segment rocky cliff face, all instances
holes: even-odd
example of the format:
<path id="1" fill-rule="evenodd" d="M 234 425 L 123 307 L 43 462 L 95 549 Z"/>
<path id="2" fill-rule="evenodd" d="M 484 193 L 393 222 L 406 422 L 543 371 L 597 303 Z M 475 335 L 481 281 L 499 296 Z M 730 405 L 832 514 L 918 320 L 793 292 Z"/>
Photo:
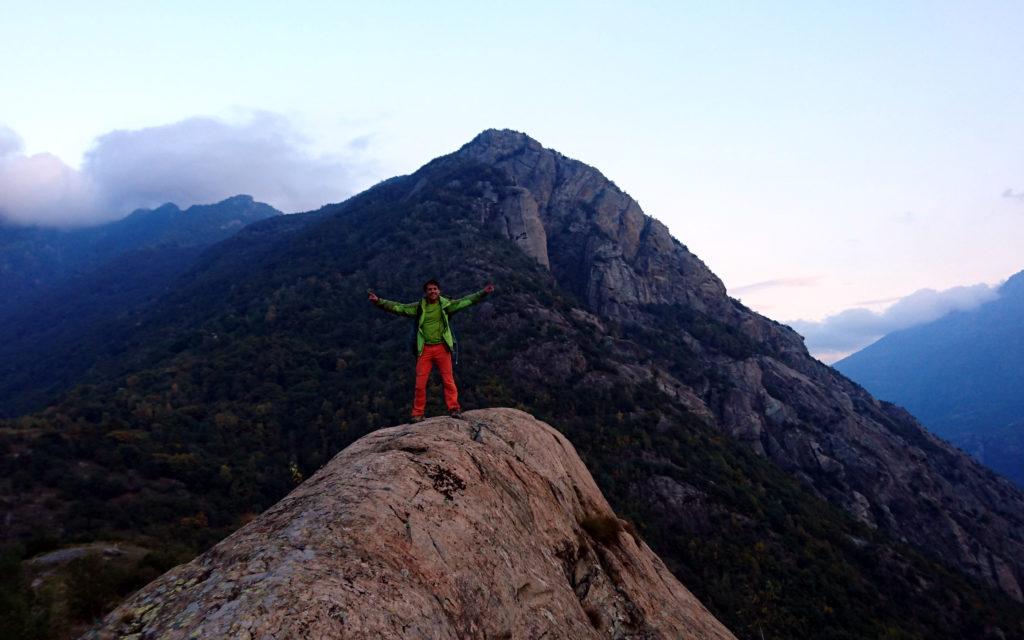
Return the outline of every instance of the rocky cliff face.
<path id="1" fill-rule="evenodd" d="M 679 404 L 799 477 L 807 486 L 867 524 L 927 550 L 978 579 L 1021 601 L 1024 578 L 1024 540 L 1012 532 L 1024 529 L 1024 494 L 955 448 L 926 432 L 912 416 L 896 407 L 879 402 L 861 388 L 809 356 L 798 333 L 753 312 L 728 297 L 721 281 L 659 222 L 644 214 L 637 203 L 592 167 L 565 157 L 518 132 L 489 130 L 463 147 L 452 158 L 494 166 L 507 177 L 511 187 L 488 188 L 481 199 L 480 212 L 527 253 L 548 267 L 561 286 L 575 293 L 601 323 L 651 325 L 651 307 L 661 307 L 671 313 L 684 309 L 734 332 L 747 344 L 742 353 L 717 346 L 698 331 L 683 326 L 678 336 L 693 356 L 691 370 L 683 377 L 650 353 L 619 342 L 607 341 L 608 349 L 634 350 L 633 360 L 652 360 L 653 366 L 619 370 L 605 385 L 630 385 L 647 378 L 672 395 Z"/>
<path id="2" fill-rule="evenodd" d="M 488 130 L 463 147 L 456 156 L 489 164 L 507 173 L 514 186 L 489 194 L 495 206 L 487 210 L 497 227 L 507 226 L 507 235 L 541 263 L 548 265 L 560 282 L 605 315 L 620 318 L 634 318 L 637 304 L 681 302 L 702 310 L 717 310 L 730 306 L 723 284 L 705 265 L 670 235 L 666 226 L 643 213 L 638 204 L 595 169 L 544 147 L 524 134 L 507 131 Z"/>
<path id="3" fill-rule="evenodd" d="M 117 608 L 87 638 L 295 637 L 318 638 L 664 638 L 729 639 L 733 636 L 672 575 L 648 547 L 615 516 L 568 440 L 549 426 L 515 409 L 467 411 L 465 421 L 442 418 L 380 430 L 355 442 L 281 502 L 206 553 L 158 579 Z"/>

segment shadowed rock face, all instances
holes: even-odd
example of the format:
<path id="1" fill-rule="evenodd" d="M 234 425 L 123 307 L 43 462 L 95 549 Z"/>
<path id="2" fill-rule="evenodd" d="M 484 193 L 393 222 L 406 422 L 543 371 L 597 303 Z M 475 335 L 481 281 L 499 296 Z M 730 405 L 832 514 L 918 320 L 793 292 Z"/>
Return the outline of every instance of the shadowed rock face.
<path id="1" fill-rule="evenodd" d="M 558 281 L 603 314 L 619 318 L 635 318 L 635 305 L 654 303 L 682 303 L 703 311 L 718 311 L 728 300 L 723 283 L 694 255 L 672 237 L 663 223 L 645 215 L 637 202 L 592 167 L 544 147 L 524 134 L 511 131 L 487 130 L 460 149 L 456 155 L 494 166 L 508 175 L 514 186 L 490 195 L 498 206 L 492 207 L 494 224 L 530 255 L 552 270 Z"/>
<path id="2" fill-rule="evenodd" d="M 1017 533 L 1024 525 L 1024 493 L 948 444 L 925 431 L 912 415 L 890 404 L 882 403 L 829 367 L 811 358 L 797 332 L 751 311 L 728 296 L 722 282 L 659 222 L 645 215 L 635 201 L 594 168 L 545 147 L 521 132 L 487 129 L 450 157 L 486 164 L 501 171 L 512 186 L 485 190 L 481 211 L 526 253 L 548 267 L 560 286 L 575 293 L 599 322 L 650 326 L 649 305 L 674 305 L 672 313 L 690 309 L 742 335 L 753 346 L 744 357 L 724 352 L 697 333 L 681 330 L 678 335 L 692 352 L 691 380 L 679 380 L 665 366 L 652 376 L 650 367 L 620 367 L 616 384 L 630 386 L 649 375 L 682 406 L 795 476 L 820 496 L 843 508 L 863 523 L 923 549 L 983 583 L 999 589 L 1018 601 L 1024 600 L 1024 542 Z M 658 360 L 647 351 L 627 355 L 632 361 Z M 640 495 L 655 495 L 648 488 L 634 487 Z"/>
<path id="3" fill-rule="evenodd" d="M 549 426 L 518 410 L 495 409 L 466 412 L 466 420 L 439 418 L 377 431 L 357 441 L 275 506 L 206 553 L 153 582 L 115 610 L 87 638 L 141 637 L 322 638 L 678 638 L 723 639 L 734 637 L 669 572 L 657 556 L 616 518 L 569 441 Z"/>

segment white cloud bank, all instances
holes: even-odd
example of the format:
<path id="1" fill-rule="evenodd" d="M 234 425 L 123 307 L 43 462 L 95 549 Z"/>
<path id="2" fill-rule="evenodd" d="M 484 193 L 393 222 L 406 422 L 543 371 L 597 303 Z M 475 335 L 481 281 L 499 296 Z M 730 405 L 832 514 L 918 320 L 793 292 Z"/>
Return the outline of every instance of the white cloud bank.
<path id="1" fill-rule="evenodd" d="M 89 217 L 94 216 L 97 200 L 95 188 L 91 181 L 53 155 L 45 153 L 28 156 L 22 155 L 22 140 L 12 131 L 5 127 L 0 127 L 0 218 L 16 223 L 58 224 L 58 219 L 85 208 Z"/>
<path id="2" fill-rule="evenodd" d="M 812 355 L 826 362 L 834 362 L 870 344 L 889 333 L 935 320 L 953 311 L 967 311 L 998 297 L 998 288 L 984 284 L 976 285 L 955 287 L 941 291 L 922 289 L 900 299 L 894 304 L 883 311 L 878 312 L 865 308 L 848 309 L 819 321 L 798 320 L 785 323 L 805 337 L 805 342 Z"/>
<path id="3" fill-rule="evenodd" d="M 365 137 L 356 139 L 343 152 L 347 155 L 315 156 L 306 151 L 307 142 L 286 118 L 262 111 L 237 124 L 199 116 L 167 125 L 134 130 L 116 130 L 99 137 L 77 170 L 51 154 L 24 155 L 21 139 L 11 130 L 0 125 L 0 218 L 12 223 L 57 226 L 82 226 L 115 220 L 140 207 L 154 207 L 169 201 L 183 207 L 245 193 L 287 212 L 308 210 L 347 198 L 363 181 L 367 161 L 359 156 L 366 151 Z"/>

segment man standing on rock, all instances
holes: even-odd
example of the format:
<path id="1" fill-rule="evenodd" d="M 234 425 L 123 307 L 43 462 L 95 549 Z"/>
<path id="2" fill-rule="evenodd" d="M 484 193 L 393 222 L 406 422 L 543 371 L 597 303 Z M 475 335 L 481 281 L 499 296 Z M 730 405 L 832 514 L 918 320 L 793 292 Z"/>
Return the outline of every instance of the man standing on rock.
<path id="1" fill-rule="evenodd" d="M 442 297 L 439 283 L 435 280 L 429 280 L 423 286 L 424 296 L 419 302 L 404 304 L 382 299 L 370 290 L 368 299 L 379 308 L 400 316 L 417 318 L 416 347 L 417 356 L 415 389 L 412 413 L 412 423 L 424 420 L 427 380 L 435 363 L 441 374 L 446 405 L 452 417 L 461 418 L 461 411 L 458 399 L 458 394 L 453 374 L 451 353 L 455 346 L 455 340 L 448 319 L 450 315 L 479 302 L 495 290 L 493 284 L 489 283 L 482 290 L 460 299 L 452 300 Z"/>

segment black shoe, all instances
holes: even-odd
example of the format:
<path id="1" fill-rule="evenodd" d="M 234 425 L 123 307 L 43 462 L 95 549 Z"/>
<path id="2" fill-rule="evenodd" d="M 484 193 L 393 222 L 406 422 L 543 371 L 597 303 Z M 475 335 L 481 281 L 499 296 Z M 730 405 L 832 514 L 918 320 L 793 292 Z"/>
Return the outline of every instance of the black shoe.
<path id="1" fill-rule="evenodd" d="M 410 420 L 411 423 L 415 423 L 422 422 L 425 418 L 424 416 L 420 415 L 418 416 L 412 416 Z"/>
<path id="2" fill-rule="evenodd" d="M 456 419 L 463 419 L 463 416 L 460 410 L 454 410 L 456 411 L 451 411 L 449 414 L 450 417 Z"/>

